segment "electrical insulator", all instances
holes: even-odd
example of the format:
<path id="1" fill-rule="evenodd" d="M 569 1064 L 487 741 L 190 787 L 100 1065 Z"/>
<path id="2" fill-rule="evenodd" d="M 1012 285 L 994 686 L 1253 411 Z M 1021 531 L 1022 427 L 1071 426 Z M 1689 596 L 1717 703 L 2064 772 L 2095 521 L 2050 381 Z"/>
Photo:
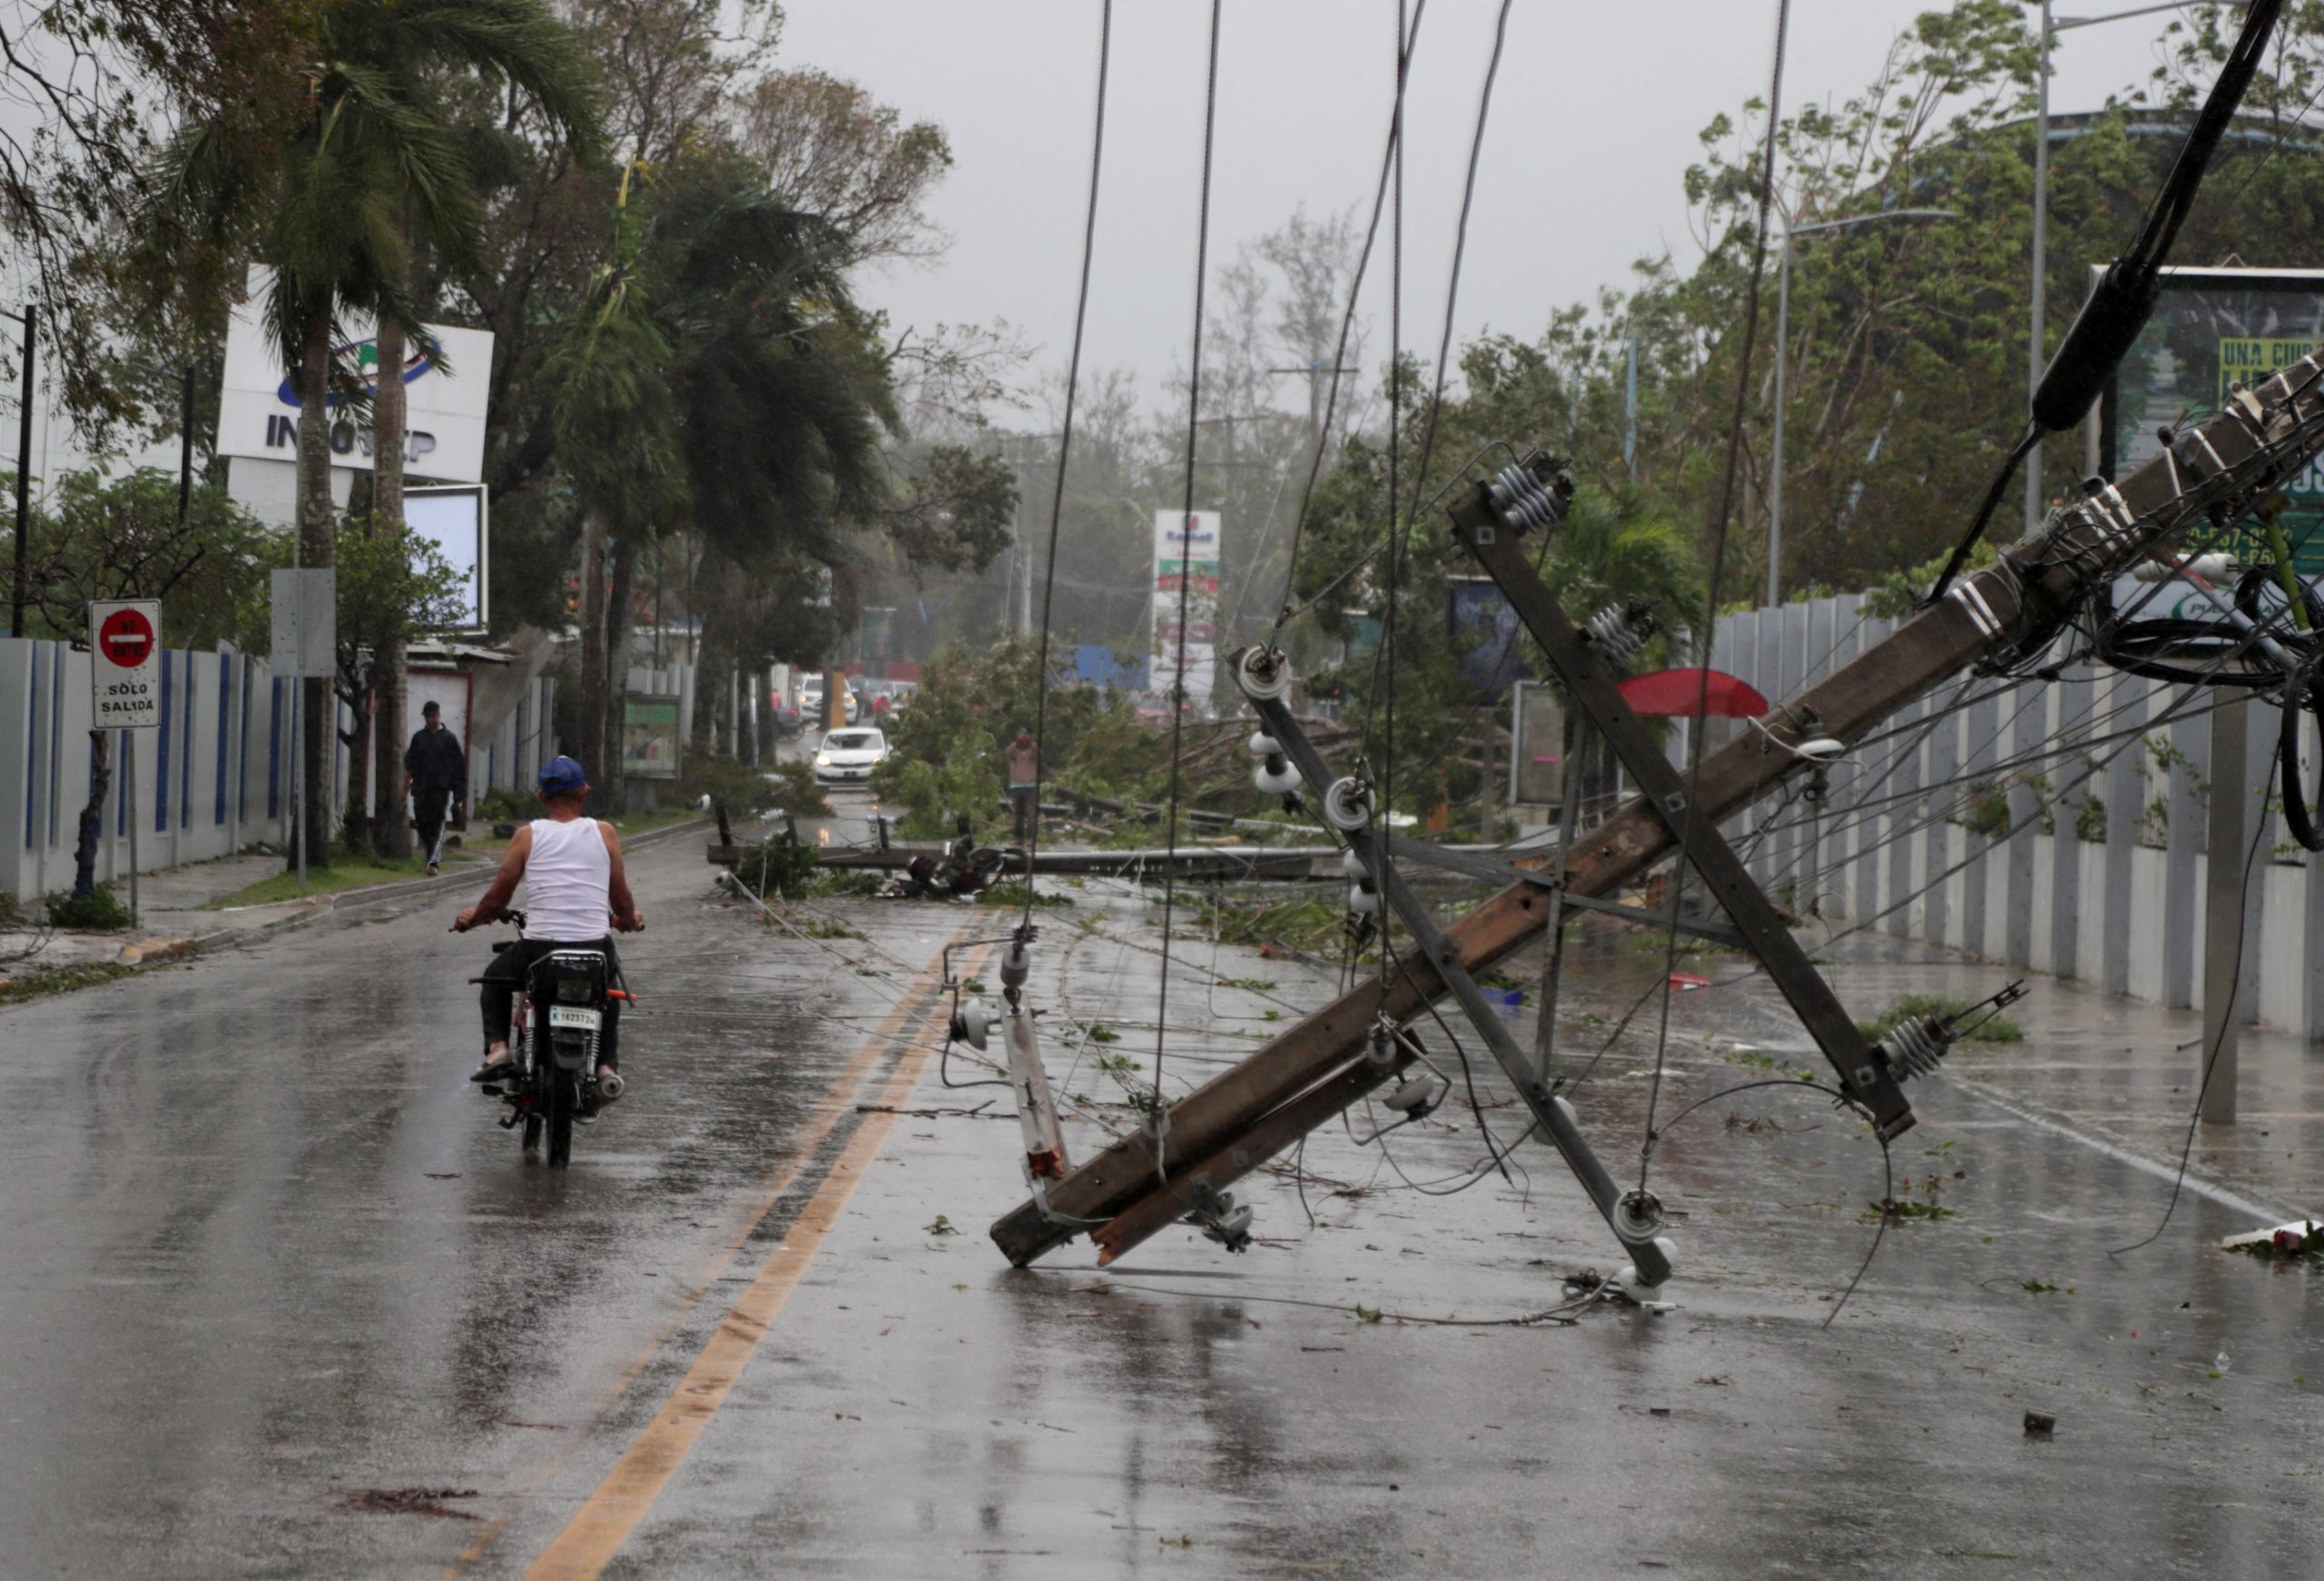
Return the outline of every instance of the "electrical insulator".
<path id="1" fill-rule="evenodd" d="M 980 1052 L 987 1050 L 991 1019 L 989 1012 L 981 1001 L 968 999 L 961 1002 L 950 1024 L 949 1034 L 954 1041 L 964 1042 Z"/>
<path id="2" fill-rule="evenodd" d="M 1190 1218 L 1206 1237 L 1222 1245 L 1231 1252 L 1241 1253 L 1250 1246 L 1254 1211 L 1249 1206 L 1237 1204 L 1231 1193 L 1221 1193 Z"/>
<path id="3" fill-rule="evenodd" d="M 1935 1017 L 1910 1017 L 1891 1030 L 1876 1045 L 1894 1076 L 1900 1082 L 1916 1076 L 1934 1074 L 1955 1038 L 1951 1027 Z"/>
<path id="4" fill-rule="evenodd" d="M 1628 658 L 1641 651 L 1653 628 L 1650 612 L 1641 604 L 1610 605 L 1591 618 L 1588 625 L 1589 637 L 1611 658 Z"/>
<path id="5" fill-rule="evenodd" d="M 1365 827 L 1370 818 L 1370 798 L 1368 787 L 1354 777 L 1344 777 L 1334 782 L 1325 793 L 1323 808 L 1326 820 L 1344 833 Z"/>
<path id="6" fill-rule="evenodd" d="M 1352 847 L 1344 849 L 1341 854 L 1340 865 L 1344 875 L 1352 882 L 1358 882 L 1369 877 L 1369 869 L 1360 855 Z"/>
<path id="7" fill-rule="evenodd" d="M 1385 1107 L 1404 1116 L 1408 1122 L 1420 1120 L 1433 1111 L 1437 1088 L 1426 1078 L 1417 1078 L 1400 1086 L 1384 1100 Z"/>
<path id="8" fill-rule="evenodd" d="M 1286 657 L 1278 650 L 1263 645 L 1254 645 L 1244 652 L 1236 666 L 1236 675 L 1238 686 L 1252 699 L 1265 701 L 1283 697 L 1291 688 L 1292 670 Z"/>
<path id="9" fill-rule="evenodd" d="M 1381 906 L 1381 895 L 1368 882 L 1350 885 L 1347 898 L 1347 909 L 1353 913 L 1368 915 L 1378 913 Z"/>
<path id="10" fill-rule="evenodd" d="M 1571 479 L 1561 471 L 1545 486 L 1530 467 L 1521 462 L 1505 468 L 1487 483 L 1487 495 L 1498 517 L 1510 530 L 1521 534 L 1531 528 L 1554 525 L 1563 514 L 1565 501 L 1572 492 Z"/>

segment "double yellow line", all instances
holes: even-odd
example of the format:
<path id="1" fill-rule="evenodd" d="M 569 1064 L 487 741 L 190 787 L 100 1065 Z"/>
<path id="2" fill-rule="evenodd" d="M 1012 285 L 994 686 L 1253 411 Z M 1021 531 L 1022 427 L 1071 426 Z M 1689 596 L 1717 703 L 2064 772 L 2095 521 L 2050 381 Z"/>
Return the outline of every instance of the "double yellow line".
<path id="1" fill-rule="evenodd" d="M 594 1581 L 636 1527 L 724 1400 L 844 1210 L 863 1172 L 878 1155 L 933 1052 L 924 1039 L 906 1051 L 836 1161 L 778 1247 L 769 1255 L 655 1416 L 527 1574 L 527 1581 Z M 822 1097 L 778 1176 L 762 1193 L 748 1225 L 697 1286 L 697 1295 L 722 1276 L 773 1207 L 792 1188 L 893 1043 L 929 1014 L 942 978 L 933 964 L 916 977 L 897 1007 L 877 1026 Z M 448 1576 L 456 1576 L 489 1548 L 507 1529 L 505 1517 L 460 1556 Z M 684 1316 L 683 1311 L 623 1375 L 622 1389 L 641 1372 Z"/>

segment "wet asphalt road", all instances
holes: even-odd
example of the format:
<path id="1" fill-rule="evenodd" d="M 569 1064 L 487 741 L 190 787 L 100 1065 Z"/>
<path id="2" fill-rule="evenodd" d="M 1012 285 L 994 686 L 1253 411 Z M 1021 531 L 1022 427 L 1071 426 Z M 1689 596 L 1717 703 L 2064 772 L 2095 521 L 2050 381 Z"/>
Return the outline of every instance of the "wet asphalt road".
<path id="1" fill-rule="evenodd" d="M 0 1122 L 0 1575 L 823 1576 L 1879 1575 L 2304 1575 L 2324 1476 L 2324 1344 L 2310 1279 L 2209 1250 L 2248 1217 L 2198 1195 L 2147 1253 L 2105 1256 L 2151 1226 L 2167 1187 L 1955 1082 L 1928 1086 L 1895 1165 L 1955 1217 L 1902 1224 L 1834 1327 L 1819 1328 L 1865 1248 L 1880 1156 L 1854 1123 L 1792 1091 L 1739 1094 L 1670 1131 L 1654 1180 L 1683 1220 L 1671 1312 L 1585 1309 L 1572 1326 L 1434 1326 L 1399 1319 L 1512 1319 L 1559 1303 L 1561 1274 L 1612 1261 L 1609 1240 L 1542 1150 L 1514 1181 L 1428 1196 L 1460 1182 L 1480 1147 L 1461 1110 L 1393 1138 L 1393 1164 L 1330 1127 L 1307 1150 L 1312 1230 L 1290 1178 L 1255 1182 L 1262 1244 L 1239 1259 L 1175 1230 L 1101 1275 L 1078 1246 L 1029 1273 L 1007 1270 L 980 1231 L 1019 1198 L 1013 1124 L 936 1084 L 926 962 L 990 912 L 855 903 L 829 912 L 870 938 L 792 939 L 709 897 L 697 844 L 681 840 L 633 862 L 651 930 L 625 952 L 644 1008 L 624 1031 L 632 1095 L 578 1141 L 571 1171 L 529 1168 L 467 1085 L 478 943 L 445 934 L 451 902 L 411 902 L 335 920 L 118 985 L 0 1013 L 11 1095 Z M 1135 905 L 1094 884 L 1045 920 L 1034 987 L 1081 1153 L 1154 1062 L 1155 934 Z M 1175 1091 L 1213 1073 L 1320 992 L 1303 967 L 1186 938 L 1163 1082 Z M 1779 1057 L 1799 1044 L 1748 984 L 1681 998 L 1662 1112 L 1762 1071 L 1687 1034 L 1743 1036 Z M 1607 1155 L 1633 1169 L 1652 1067 L 1651 1042 L 1609 1054 L 1580 1102 Z M 2014 1056 L 2043 1072 L 2044 1102 L 2098 1052 L 2059 1040 L 1975 1055 L 1982 1082 Z M 1576 1026 L 1622 1003 L 1640 967 L 1618 951 L 1575 980 Z M 2283 1100 L 2299 1148 L 2319 1141 L 2312 1080 Z M 2027 1407 L 2059 1417 L 2054 1440 L 2022 1433 Z M 1068 1017 L 1117 1034 L 1078 1045 Z"/>

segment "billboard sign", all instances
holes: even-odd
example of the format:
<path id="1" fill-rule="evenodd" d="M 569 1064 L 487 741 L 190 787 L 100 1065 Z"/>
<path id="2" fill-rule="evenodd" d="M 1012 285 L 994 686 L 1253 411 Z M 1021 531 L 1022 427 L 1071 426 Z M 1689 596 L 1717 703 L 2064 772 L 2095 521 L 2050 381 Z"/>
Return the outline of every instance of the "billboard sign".
<path id="1" fill-rule="evenodd" d="M 461 579 L 461 610 L 455 629 L 480 632 L 488 627 L 488 511 L 485 489 L 480 484 L 407 489 L 404 511 L 407 529 L 414 537 L 429 542 Z"/>
<path id="2" fill-rule="evenodd" d="M 1486 577 L 1455 577 L 1449 578 L 1449 632 L 1462 677 L 1481 699 L 1498 700 L 1513 682 L 1532 676 L 1519 642 L 1521 628 L 1519 618 L 1497 584 Z"/>
<path id="3" fill-rule="evenodd" d="M 2324 270 L 2165 268 L 2157 305 L 2106 389 L 2100 410 L 2100 471 L 2117 479 L 2162 452 L 2159 433 L 2222 408 L 2234 386 L 2255 386 L 2324 342 Z M 2282 487 L 2291 504 L 2280 520 L 2301 577 L 2313 580 L 2324 570 L 2324 462 L 2314 461 Z M 2237 541 L 2244 529 L 2214 547 L 2252 560 L 2270 558 L 2262 544 Z"/>
<path id="4" fill-rule="evenodd" d="M 1148 690 L 1167 699 L 1175 691 L 1201 709 L 1210 705 L 1215 668 L 1223 525 L 1219 512 L 1157 510 L 1155 515 L 1152 604 L 1149 627 L 1151 660 L 1148 668 Z"/>
<path id="5" fill-rule="evenodd" d="M 93 658 L 93 724 L 97 729 L 157 727 L 161 723 L 160 642 L 162 607 L 158 600 L 93 601 L 88 608 Z"/>
<path id="6" fill-rule="evenodd" d="M 487 331 L 429 324 L 441 355 L 417 345 L 409 347 L 399 376 L 408 394 L 406 464 L 415 477 L 473 483 L 481 480 L 494 336 Z M 253 268 L 248 278 L 246 300 L 234 310 L 229 324 L 216 447 L 219 455 L 293 462 L 301 403 L 293 380 L 263 323 L 263 303 L 271 272 Z M 328 399 L 332 467 L 354 470 L 371 470 L 373 437 L 368 410 L 350 409 L 346 396 L 335 393 Z M 369 320 L 350 314 L 347 331 L 332 347 L 341 367 L 353 367 L 367 391 L 381 380 L 376 339 Z"/>
<path id="7" fill-rule="evenodd" d="M 271 669 L 274 676 L 288 677 L 330 678 L 337 674 L 334 569 L 274 568 L 271 573 Z"/>
<path id="8" fill-rule="evenodd" d="M 675 779 L 680 767 L 679 718 L 681 699 L 677 696 L 631 694 L 625 696 L 620 772 L 628 778 Z"/>

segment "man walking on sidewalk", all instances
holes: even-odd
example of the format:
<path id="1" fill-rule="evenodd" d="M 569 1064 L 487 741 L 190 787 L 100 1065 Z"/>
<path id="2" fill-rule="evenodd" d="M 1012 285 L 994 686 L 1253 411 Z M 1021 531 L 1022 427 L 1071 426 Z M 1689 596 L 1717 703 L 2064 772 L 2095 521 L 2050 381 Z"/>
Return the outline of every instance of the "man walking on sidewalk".
<path id="1" fill-rule="evenodd" d="M 406 754 L 404 783 L 399 804 L 406 797 L 412 797 L 419 840 L 427 856 L 426 873 L 432 877 L 440 871 L 442 843 L 448 809 L 465 803 L 467 756 L 456 735 L 441 724 L 439 703 L 432 699 L 423 704 L 423 728 L 413 736 Z"/>
<path id="2" fill-rule="evenodd" d="M 1021 726 L 1004 752 L 1008 774 L 1009 796 L 1014 816 L 1015 838 L 1019 845 L 1029 845 L 1035 836 L 1038 815 L 1039 749 L 1028 728 Z"/>

